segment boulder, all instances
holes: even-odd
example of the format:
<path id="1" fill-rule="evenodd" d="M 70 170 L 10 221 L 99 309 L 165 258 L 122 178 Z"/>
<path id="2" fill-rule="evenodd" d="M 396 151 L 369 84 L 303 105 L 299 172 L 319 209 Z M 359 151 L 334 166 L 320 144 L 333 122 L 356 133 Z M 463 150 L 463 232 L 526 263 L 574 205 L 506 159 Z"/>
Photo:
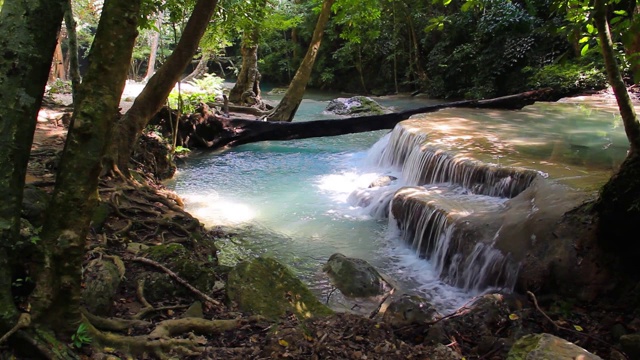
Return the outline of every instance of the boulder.
<path id="1" fill-rule="evenodd" d="M 351 258 L 339 253 L 334 253 L 328 260 L 323 269 L 329 276 L 334 286 L 340 290 L 345 296 L 352 297 L 364 297 L 377 296 L 385 293 L 387 284 L 376 269 L 363 259 Z"/>
<path id="2" fill-rule="evenodd" d="M 271 319 L 277 319 L 291 312 L 302 318 L 330 315 L 334 312 L 321 303 L 309 290 L 288 268 L 272 258 L 259 257 L 252 260 L 240 263 L 229 272 L 227 283 L 227 294 L 229 299 L 235 302 L 242 311 L 264 316 Z"/>
<path id="3" fill-rule="evenodd" d="M 113 262 L 107 260 L 97 259 L 93 259 L 88 265 L 83 275 L 83 281 L 86 285 L 82 291 L 82 298 L 84 305 L 89 312 L 95 315 L 102 316 L 108 315 L 112 307 L 114 299 L 122 277 L 118 268 Z"/>
<path id="4" fill-rule="evenodd" d="M 383 316 L 383 320 L 395 327 L 401 327 L 413 324 L 418 324 L 433 321 L 438 314 L 434 307 L 425 299 L 419 296 L 406 294 L 402 294 L 401 296 L 391 301 Z"/>
<path id="5" fill-rule="evenodd" d="M 27 185 L 24 189 L 23 193 L 22 208 L 22 216 L 28 220 L 32 224 L 36 227 L 42 226 L 44 219 L 44 213 L 48 205 L 50 196 L 44 191 L 34 186 Z"/>
<path id="6" fill-rule="evenodd" d="M 589 360 L 601 360 L 601 358 L 568 341 L 550 334 L 543 333 L 541 334 L 533 334 L 524 336 L 515 342 L 508 354 L 507 360 L 572 360 L 576 359 Z"/>
<path id="7" fill-rule="evenodd" d="M 361 96 L 356 96 L 349 98 L 338 98 L 330 101 L 325 110 L 336 115 L 355 116 L 382 115 L 389 112 L 388 110 L 369 97 Z"/>

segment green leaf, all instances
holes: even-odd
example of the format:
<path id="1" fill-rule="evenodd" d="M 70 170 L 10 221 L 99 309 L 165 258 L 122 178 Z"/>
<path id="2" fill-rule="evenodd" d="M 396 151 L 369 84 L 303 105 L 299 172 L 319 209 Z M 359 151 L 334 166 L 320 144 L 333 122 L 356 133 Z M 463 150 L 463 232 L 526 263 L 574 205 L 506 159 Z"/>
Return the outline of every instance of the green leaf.
<path id="1" fill-rule="evenodd" d="M 586 44 L 581 50 L 581 56 L 584 56 L 587 52 L 589 49 L 589 44 Z"/>
<path id="2" fill-rule="evenodd" d="M 579 41 L 579 43 L 585 43 L 589 41 L 590 39 L 590 37 L 586 36 L 584 37 L 582 37 Z"/>
<path id="3" fill-rule="evenodd" d="M 616 10 L 612 12 L 614 13 L 614 14 L 622 16 L 627 16 L 627 11 L 625 10 Z"/>
<path id="4" fill-rule="evenodd" d="M 593 34 L 595 31 L 595 27 L 591 24 L 587 24 L 586 27 L 589 34 Z"/>

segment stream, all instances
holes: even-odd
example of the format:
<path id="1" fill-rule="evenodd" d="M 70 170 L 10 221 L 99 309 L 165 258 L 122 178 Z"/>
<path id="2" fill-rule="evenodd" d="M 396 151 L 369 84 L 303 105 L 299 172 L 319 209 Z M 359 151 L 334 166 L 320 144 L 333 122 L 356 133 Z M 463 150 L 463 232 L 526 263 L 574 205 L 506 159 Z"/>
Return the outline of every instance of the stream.
<path id="1" fill-rule="evenodd" d="M 402 240 L 397 228 L 386 218 L 388 209 L 372 206 L 360 206 L 357 194 L 368 192 L 368 186 L 382 175 L 392 175 L 399 178 L 391 189 L 413 184 L 401 170 L 382 158 L 390 138 L 387 130 L 333 137 L 249 144 L 221 153 L 196 153 L 188 158 L 169 185 L 185 200 L 186 209 L 208 226 L 222 226 L 230 236 L 219 243 L 221 264 L 232 265 L 249 256 L 270 255 L 289 266 L 324 301 L 333 289 L 321 269 L 329 256 L 336 252 L 366 260 L 386 275 L 400 290 L 425 297 L 442 313 L 455 309 L 488 287 L 454 286 L 440 278 L 437 261 L 427 261 Z M 432 123 L 435 130 L 429 134 L 429 146 L 487 163 L 523 167 L 537 171 L 544 179 L 586 191 L 597 189 L 623 160 L 628 146 L 620 119 L 614 103 L 593 98 L 573 98 L 562 102 L 536 104 L 519 111 L 451 109 L 416 117 Z M 300 105 L 295 121 L 332 118 L 322 113 L 329 100 L 337 94 L 311 94 Z M 393 96 L 375 99 L 383 105 L 402 110 L 437 103 L 432 100 L 416 97 Z M 466 208 L 477 202 L 486 207 L 501 207 L 507 198 L 478 195 L 472 201 L 463 200 Z M 355 301 L 337 296 L 329 304 L 335 309 L 353 309 Z M 454 199 L 462 193 L 463 189 L 444 192 Z"/>

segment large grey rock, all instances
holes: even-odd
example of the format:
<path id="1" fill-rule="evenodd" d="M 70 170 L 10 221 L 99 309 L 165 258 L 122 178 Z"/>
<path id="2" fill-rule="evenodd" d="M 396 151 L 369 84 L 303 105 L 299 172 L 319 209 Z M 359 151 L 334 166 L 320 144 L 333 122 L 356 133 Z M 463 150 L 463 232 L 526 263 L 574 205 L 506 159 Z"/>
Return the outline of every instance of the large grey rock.
<path id="1" fill-rule="evenodd" d="M 419 296 L 406 294 L 404 294 L 399 297 L 391 301 L 383 316 L 383 320 L 396 327 L 400 327 L 413 324 L 418 324 L 432 321 L 438 314 L 435 308 L 425 299 Z"/>
<path id="2" fill-rule="evenodd" d="M 296 314 L 300 319 L 333 314 L 333 311 L 321 303 L 295 275 L 285 266 L 271 258 L 258 257 L 252 260 L 240 263 L 229 272 L 227 286 L 227 294 L 230 300 L 234 301 L 242 311 L 265 316 L 266 318 L 276 319 L 283 316 L 289 312 Z"/>
<path id="3" fill-rule="evenodd" d="M 397 180 L 397 177 L 389 175 L 385 175 L 378 178 L 371 183 L 368 187 L 369 188 L 377 187 L 381 187 L 390 185 L 393 181 Z"/>
<path id="4" fill-rule="evenodd" d="M 330 101 L 325 110 L 326 111 L 338 115 L 358 116 L 377 115 L 388 113 L 389 111 L 372 99 L 364 96 L 357 96 L 349 98 L 338 98 Z"/>
<path id="5" fill-rule="evenodd" d="M 363 259 L 351 258 L 339 253 L 334 253 L 322 269 L 329 275 L 332 282 L 345 296 L 352 297 L 365 297 L 381 295 L 385 292 L 387 284 L 376 269 Z"/>
<path id="6" fill-rule="evenodd" d="M 550 334 L 542 333 L 544 334 L 533 334 L 524 336 L 515 343 L 508 355 L 507 360 L 572 360 L 576 359 L 587 360 L 603 360 L 598 356 L 592 354 L 578 346 L 568 341 Z"/>

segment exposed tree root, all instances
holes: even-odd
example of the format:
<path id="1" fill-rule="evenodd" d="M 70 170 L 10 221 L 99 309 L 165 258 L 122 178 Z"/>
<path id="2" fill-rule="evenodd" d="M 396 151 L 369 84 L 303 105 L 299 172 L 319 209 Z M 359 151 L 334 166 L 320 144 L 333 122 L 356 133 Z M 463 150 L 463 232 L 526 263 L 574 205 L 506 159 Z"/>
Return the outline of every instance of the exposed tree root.
<path id="1" fill-rule="evenodd" d="M 192 292 L 202 300 L 211 304 L 219 306 L 223 306 L 220 302 L 201 292 L 201 291 L 194 287 L 174 272 L 169 269 L 161 264 L 155 261 L 146 258 L 140 257 L 132 257 L 131 260 L 153 266 L 161 270 L 169 275 L 173 279 L 185 287 Z"/>
<path id="2" fill-rule="evenodd" d="M 145 321 L 136 319 L 132 320 L 127 319 L 105 318 L 94 315 L 90 313 L 85 309 L 81 309 L 82 313 L 92 325 L 101 330 L 114 331 L 122 332 L 129 329 L 140 328 L 144 328 L 151 327 L 153 323 Z"/>
<path id="3" fill-rule="evenodd" d="M 11 329 L 4 335 L 0 339 L 0 344 L 4 343 L 6 341 L 16 332 L 21 329 L 27 328 L 31 323 L 31 318 L 30 314 L 26 313 L 21 313 L 14 327 Z"/>

